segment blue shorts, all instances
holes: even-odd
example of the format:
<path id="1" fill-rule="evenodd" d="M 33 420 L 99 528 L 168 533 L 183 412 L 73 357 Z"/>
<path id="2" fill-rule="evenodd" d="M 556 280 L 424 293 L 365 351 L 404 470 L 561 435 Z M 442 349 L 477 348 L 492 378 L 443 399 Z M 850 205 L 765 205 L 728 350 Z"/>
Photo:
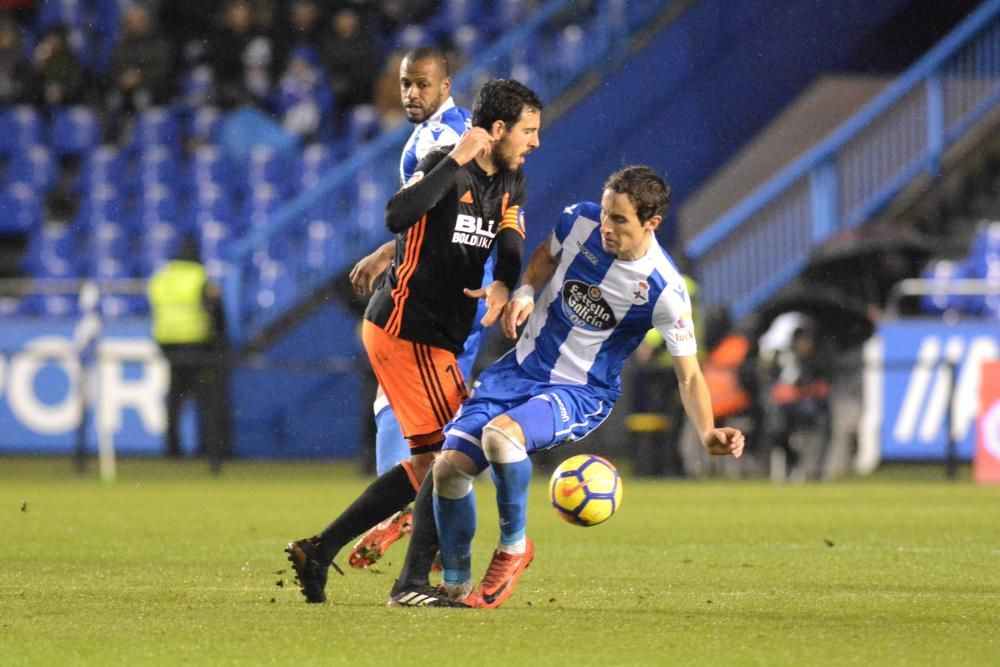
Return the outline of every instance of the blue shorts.
<path id="1" fill-rule="evenodd" d="M 512 351 L 485 370 L 475 382 L 472 395 L 461 407 L 456 415 L 444 429 L 446 439 L 443 448 L 461 451 L 474 460 L 481 470 L 489 466 L 481 445 L 483 427 L 496 416 L 506 414 L 520 425 L 524 432 L 526 449 L 529 453 L 583 438 L 603 422 L 610 413 L 618 394 L 599 390 L 587 385 L 556 384 L 538 381 L 527 376 L 516 362 L 516 354 Z"/>

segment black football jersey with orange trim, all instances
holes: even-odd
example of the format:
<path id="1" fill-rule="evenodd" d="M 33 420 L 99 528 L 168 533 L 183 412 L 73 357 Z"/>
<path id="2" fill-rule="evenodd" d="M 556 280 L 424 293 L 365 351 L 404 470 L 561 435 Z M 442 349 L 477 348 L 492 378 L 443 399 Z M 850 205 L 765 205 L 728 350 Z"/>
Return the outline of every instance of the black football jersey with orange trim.
<path id="1" fill-rule="evenodd" d="M 476 300 L 465 295 L 463 288 L 478 289 L 482 283 L 485 263 L 501 234 L 517 234 L 520 242 L 525 236 L 523 213 L 525 190 L 523 172 L 501 171 L 490 177 L 472 160 L 456 170 L 451 186 L 424 215 L 396 236 L 395 257 L 369 302 L 365 317 L 374 324 L 403 339 L 446 349 L 459 355 L 471 330 L 477 307 Z M 404 188 L 411 187 L 448 157 L 450 146 L 430 152 L 418 165 L 413 178 Z"/>

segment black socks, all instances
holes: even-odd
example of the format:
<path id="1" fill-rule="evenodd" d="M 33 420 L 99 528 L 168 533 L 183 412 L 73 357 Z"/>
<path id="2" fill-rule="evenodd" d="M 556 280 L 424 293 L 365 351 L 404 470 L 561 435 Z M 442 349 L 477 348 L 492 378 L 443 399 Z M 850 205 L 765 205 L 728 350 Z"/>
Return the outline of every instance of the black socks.
<path id="1" fill-rule="evenodd" d="M 328 526 L 320 535 L 320 549 L 325 560 L 329 563 L 347 543 L 404 508 L 415 499 L 416 493 L 405 468 L 401 464 L 396 466 L 373 481 L 361 495 Z M 430 524 L 434 527 L 433 508 L 431 504 Z"/>
<path id="2" fill-rule="evenodd" d="M 429 585 L 429 574 L 438 550 L 438 538 L 433 505 L 433 473 L 427 473 L 414 504 L 413 530 L 402 570 L 392 592 L 393 594 L 412 588 Z"/>

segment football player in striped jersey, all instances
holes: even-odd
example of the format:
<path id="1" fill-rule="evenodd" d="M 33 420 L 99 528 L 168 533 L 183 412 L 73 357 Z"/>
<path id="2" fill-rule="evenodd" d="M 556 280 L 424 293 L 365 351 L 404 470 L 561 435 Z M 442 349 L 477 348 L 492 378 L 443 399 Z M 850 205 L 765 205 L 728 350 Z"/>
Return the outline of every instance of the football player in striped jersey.
<path id="1" fill-rule="evenodd" d="M 419 501 L 415 508 L 411 553 L 417 552 L 416 536 L 426 533 L 425 524 L 436 521 L 444 572 L 443 587 L 427 589 L 426 571 L 403 565 L 410 580 L 399 579 L 391 594 L 390 606 L 452 606 L 497 607 L 507 599 L 534 556 L 534 546 L 526 533 L 526 499 L 532 468 L 528 454 L 584 437 L 606 419 L 621 392 L 620 372 L 625 361 L 652 327 L 661 332 L 673 357 L 684 408 L 710 454 L 741 456 L 745 437 L 735 428 L 715 428 L 709 393 L 698 363 L 690 301 L 683 277 L 654 236 L 669 203 L 669 186 L 649 167 L 628 167 L 608 177 L 600 204 L 584 202 L 566 208 L 554 231 L 532 256 L 521 283 L 505 309 L 502 324 L 506 336 L 516 338 L 518 326 L 528 321 L 514 349 L 484 371 L 474 385 L 473 394 L 447 426 L 443 452 L 434 464 L 431 512 Z M 471 542 L 477 525 L 472 480 L 488 467 L 495 481 L 501 540 L 478 588 L 472 589 Z"/>

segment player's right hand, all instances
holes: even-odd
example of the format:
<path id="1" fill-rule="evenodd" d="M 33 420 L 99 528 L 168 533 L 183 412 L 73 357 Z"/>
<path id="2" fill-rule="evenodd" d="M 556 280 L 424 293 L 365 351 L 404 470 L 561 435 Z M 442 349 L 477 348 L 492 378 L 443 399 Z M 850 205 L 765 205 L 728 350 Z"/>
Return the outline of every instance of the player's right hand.
<path id="1" fill-rule="evenodd" d="M 534 298 L 529 296 L 514 296 L 507 304 L 504 309 L 502 316 L 502 329 L 505 336 L 512 340 L 517 340 L 517 330 L 526 320 L 534 309 Z"/>
<path id="2" fill-rule="evenodd" d="M 391 262 L 391 255 L 386 257 L 380 248 L 362 259 L 354 265 L 349 275 L 349 279 L 356 293 L 362 296 L 372 291 L 377 280 L 385 271 Z"/>
<path id="3" fill-rule="evenodd" d="M 485 157 L 489 155 L 493 144 L 493 140 L 489 133 L 483 128 L 479 127 L 473 127 L 463 133 L 458 142 L 451 151 L 450 156 L 461 166 L 469 162 L 478 156 Z"/>

